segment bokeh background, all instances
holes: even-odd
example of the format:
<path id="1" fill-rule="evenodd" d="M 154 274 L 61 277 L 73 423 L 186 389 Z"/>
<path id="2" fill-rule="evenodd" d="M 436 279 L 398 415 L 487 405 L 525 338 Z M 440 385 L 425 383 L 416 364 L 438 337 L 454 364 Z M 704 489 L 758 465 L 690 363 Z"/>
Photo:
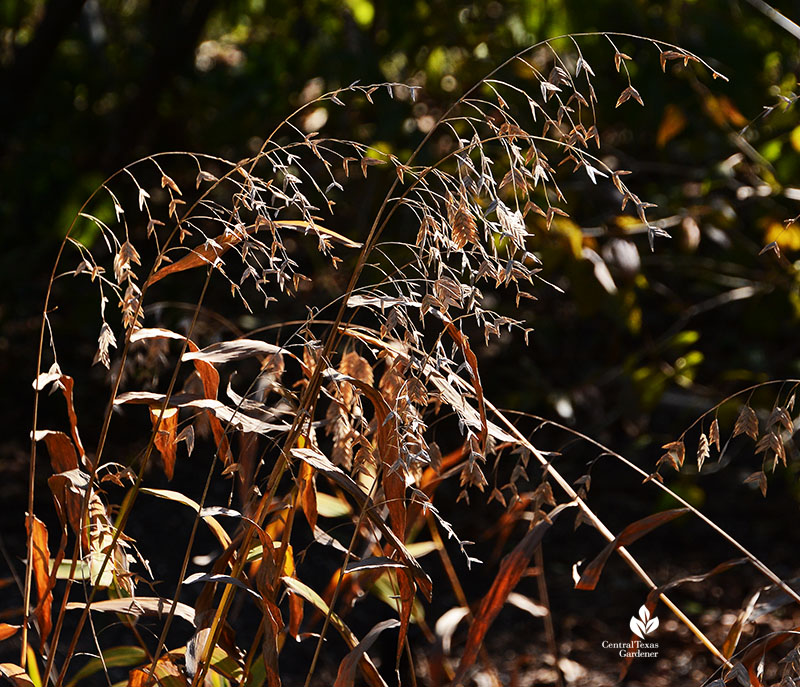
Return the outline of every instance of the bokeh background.
<path id="1" fill-rule="evenodd" d="M 57 248 L 82 203 L 105 178 L 133 159 L 166 150 L 200 151 L 236 160 L 256 153 L 265 136 L 295 107 L 325 91 L 357 82 L 402 81 L 421 87 L 416 104 L 379 97 L 373 105 L 317 108 L 301 121 L 304 128 L 368 142 L 403 159 L 454 99 L 500 62 L 532 43 L 565 33 L 608 30 L 670 41 L 702 57 L 730 80 L 712 80 L 706 69 L 670 64 L 664 75 L 653 47 L 623 36 L 614 42 L 631 57 L 631 76 L 646 105 L 613 106 L 621 88 L 608 41 L 589 37 L 580 44 L 596 72 L 599 129 L 605 156 L 633 174 L 631 184 L 672 236 L 649 251 L 646 234 L 616 203 L 577 177 L 566 186 L 573 214 L 535 240 L 548 278 L 564 292 L 541 286 L 536 303 L 500 305 L 512 316 L 528 318 L 535 330 L 529 344 L 505 337 L 482 353 L 487 393 L 499 405 L 557 420 L 605 443 L 650 470 L 661 450 L 699 415 L 741 388 L 771 379 L 800 378 L 797 326 L 800 312 L 800 227 L 784 223 L 800 213 L 800 121 L 797 106 L 800 40 L 766 13 L 759 0 L 598 0 L 410 1 L 316 0 L 110 0 L 4 1 L 0 3 L 0 362 L 2 416 L 0 497 L 24 505 L 35 358 L 42 302 Z M 690 474 L 669 477 L 671 486 L 724 523 L 787 576 L 797 573 L 797 533 L 782 530 L 788 516 L 796 519 L 799 498 L 797 453 L 771 479 L 768 500 L 743 480 L 760 466 L 750 447 L 731 448 L 731 466 L 710 483 Z M 362 238 L 392 178 L 377 171 L 337 207 L 337 232 Z M 611 468 L 596 471 L 599 506 L 618 527 L 655 503 Z M 72 346 L 65 358 L 86 373 L 96 342 L 95 304 L 71 305 Z M 13 558 L 23 544 L 23 506 L 0 509 L 3 537 Z M 681 544 L 688 560 L 703 565 L 712 539 L 701 536 Z M 89 427 L 104 405 L 86 393 L 80 411 Z M 749 402 L 768 410 L 775 400 L 776 387 L 755 393 Z M 771 5 L 795 22 L 800 22 L 797 3 L 786 0 Z M 720 408 L 720 421 L 731 427 L 741 399 Z M 318 282 L 335 295 L 338 279 L 321 273 Z M 550 450 L 568 447 L 567 439 L 555 433 Z M 479 539 L 481 523 L 463 522 Z M 631 609 L 618 610 L 623 625 Z M 774 240 L 780 250 L 761 250 Z M 291 316 L 273 308 L 270 317 Z"/>

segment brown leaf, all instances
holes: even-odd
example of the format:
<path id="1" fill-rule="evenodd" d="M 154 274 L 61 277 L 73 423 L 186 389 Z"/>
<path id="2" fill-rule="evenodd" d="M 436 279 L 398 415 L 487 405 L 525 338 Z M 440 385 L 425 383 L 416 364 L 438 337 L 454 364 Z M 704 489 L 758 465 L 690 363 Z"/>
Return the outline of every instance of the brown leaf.
<path id="1" fill-rule="evenodd" d="M 747 671 L 747 675 L 753 687 L 760 687 L 761 683 L 757 675 L 758 671 L 757 664 L 770 650 L 788 640 L 794 640 L 800 631 L 800 626 L 796 626 L 788 630 L 777 632 L 772 632 L 761 638 L 751 643 L 747 648 L 741 658 L 741 665 L 745 667 Z"/>
<path id="2" fill-rule="evenodd" d="M 753 473 L 746 478 L 743 483 L 746 484 L 755 482 L 758 483 L 759 488 L 762 494 L 762 496 L 766 497 L 768 483 L 766 475 L 763 471 L 759 471 Z"/>
<path id="3" fill-rule="evenodd" d="M 78 431 L 76 414 L 74 406 L 73 395 L 74 379 L 71 377 L 62 373 L 55 363 L 47 373 L 40 374 L 34 382 L 33 387 L 38 391 L 42 390 L 52 383 L 55 383 L 57 387 L 61 389 L 66 402 L 69 421 L 72 438 L 80 456 L 84 456 L 85 454 Z"/>
<path id="4" fill-rule="evenodd" d="M 697 461 L 698 471 L 702 470 L 702 467 L 706 459 L 710 454 L 709 445 L 709 441 L 705 433 L 701 433 L 698 445 L 697 456 Z"/>
<path id="5" fill-rule="evenodd" d="M 268 687 L 281 687 L 278 658 L 279 654 L 279 637 L 283 622 L 279 607 L 274 603 L 264 596 L 262 609 L 263 617 L 264 636 L 262 642 L 262 654 L 264 661 L 267 683 Z M 291 598 L 298 597 L 293 594 Z"/>
<path id="6" fill-rule="evenodd" d="M 302 463 L 300 470 L 300 492 L 301 504 L 307 521 L 312 531 L 316 528 L 318 514 L 317 509 L 317 494 L 314 477 L 314 469 L 308 463 Z"/>
<path id="7" fill-rule="evenodd" d="M 744 625 L 749 618 L 757 602 L 760 595 L 760 591 L 753 593 L 748 599 L 747 603 L 743 606 L 738 615 L 736 620 L 731 627 L 728 633 L 721 649 L 722 654 L 727 658 L 731 658 L 735 651 L 741 636 Z"/>
<path id="8" fill-rule="evenodd" d="M 463 334 L 451 321 L 447 321 L 446 325 L 448 333 L 462 350 L 466 361 L 470 368 L 472 380 L 472 384 L 477 400 L 481 426 L 480 440 L 482 453 L 485 453 L 488 436 L 488 427 L 483 390 L 480 380 L 477 358 L 470 347 L 468 339 Z"/>
<path id="9" fill-rule="evenodd" d="M 454 215 L 452 222 L 452 239 L 458 249 L 463 249 L 469 243 L 478 243 L 478 236 L 476 223 L 471 211 L 466 203 L 462 201 L 459 205 Z"/>
<path id="10" fill-rule="evenodd" d="M 682 440 L 666 443 L 662 448 L 668 451 L 668 454 L 673 455 L 678 466 L 682 467 L 685 459 L 685 446 Z"/>
<path id="11" fill-rule="evenodd" d="M 89 475 L 78 468 L 51 476 L 47 481 L 53 493 L 56 506 L 61 521 L 64 526 L 69 525 L 76 534 L 81 532 L 80 525 L 83 499 L 86 489 L 89 484 Z"/>
<path id="12" fill-rule="evenodd" d="M 530 559 L 555 519 L 564 509 L 576 505 L 572 503 L 560 505 L 549 513 L 547 519 L 541 521 L 530 530 L 510 553 L 504 557 L 490 589 L 481 602 L 470 627 L 465 648 L 455 676 L 452 683 L 454 687 L 459 686 L 477 657 L 487 632 L 506 601 L 508 596 L 514 589 L 529 565 Z"/>
<path id="13" fill-rule="evenodd" d="M 398 635 L 396 654 L 396 666 L 399 667 L 403 649 L 406 641 L 408 629 L 416 593 L 416 587 L 411 574 L 407 569 L 396 571 L 396 577 L 399 589 L 400 629 Z"/>
<path id="14" fill-rule="evenodd" d="M 176 433 L 178 421 L 178 408 L 163 408 L 163 415 L 161 408 L 151 406 L 149 415 L 155 436 L 154 445 L 161 455 L 164 465 L 164 471 L 168 480 L 172 480 L 177 454 L 177 448 Z"/>
<path id="15" fill-rule="evenodd" d="M 50 573 L 49 569 L 50 557 L 48 542 L 48 532 L 45 524 L 34 515 L 28 515 L 26 526 L 30 540 L 31 552 L 31 561 L 37 592 L 38 602 L 35 613 L 39 626 L 40 637 L 43 645 L 46 640 L 52 627 L 51 609 L 53 600 L 52 588 L 50 584 Z"/>
<path id="16" fill-rule="evenodd" d="M 718 452 L 720 451 L 720 434 L 718 420 L 715 418 L 711 424 L 709 431 L 709 442 L 714 444 Z"/>
<path id="17" fill-rule="evenodd" d="M 3 676 L 16 687 L 35 687 L 34 683 L 23 668 L 13 663 L 0 663 L 0 675 Z"/>
<path id="18" fill-rule="evenodd" d="M 594 590 L 605 565 L 611 554 L 618 548 L 629 545 L 659 526 L 671 521 L 690 510 L 687 508 L 678 508 L 664 511 L 641 519 L 629 525 L 612 541 L 604 548 L 601 552 L 585 569 L 574 588 L 582 590 Z"/>
<path id="19" fill-rule="evenodd" d="M 615 106 L 618 107 L 625 102 L 631 98 L 637 101 L 640 105 L 644 105 L 642 98 L 638 92 L 633 86 L 629 86 L 622 92 Z"/>
<path id="20" fill-rule="evenodd" d="M 44 440 L 50 456 L 52 469 L 54 473 L 59 473 L 78 468 L 78 463 L 77 454 L 72 441 L 69 436 L 62 432 L 50 430 L 37 430 L 34 436 L 36 441 Z"/>
<path id="21" fill-rule="evenodd" d="M 375 510 L 375 506 L 357 483 L 329 460 L 325 455 L 313 448 L 293 448 L 290 452 L 293 457 L 308 463 L 318 471 L 325 475 L 338 485 L 355 500 L 359 508 L 363 509 L 370 520 L 382 533 L 394 550 L 413 573 L 416 580 L 426 597 L 430 600 L 432 592 L 432 584 L 430 579 L 421 567 L 419 563 L 409 552 L 401 540 L 385 522 Z M 350 383 L 361 384 L 356 380 L 350 378 Z"/>
<path id="22" fill-rule="evenodd" d="M 15 634 L 22 626 L 20 625 L 13 625 L 5 623 L 0 623 L 0 641 L 7 639 Z"/>
<path id="23" fill-rule="evenodd" d="M 616 71 L 619 72 L 624 60 L 631 60 L 632 58 L 628 55 L 619 51 L 616 51 L 614 59 L 615 63 Z"/>
<path id="24" fill-rule="evenodd" d="M 182 194 L 178 186 L 174 180 L 165 174 L 162 173 L 161 184 L 161 188 L 169 187 L 173 191 L 181 195 Z"/>
<path id="25" fill-rule="evenodd" d="M 203 170 L 200 170 L 196 178 L 196 187 L 198 190 L 202 182 L 215 182 L 219 179 L 213 174 Z"/>
<path id="26" fill-rule="evenodd" d="M 298 594 L 314 606 L 324 615 L 329 615 L 331 623 L 337 630 L 351 650 L 356 649 L 358 641 L 355 635 L 336 613 L 331 611 L 325 601 L 314 590 L 295 578 L 285 576 L 280 579 L 291 593 Z M 386 687 L 386 683 L 381 677 L 372 661 L 367 654 L 362 653 L 360 657 L 360 667 L 368 683 L 373 687 Z"/>
<path id="27" fill-rule="evenodd" d="M 168 275 L 204 265 L 212 264 L 228 250 L 242 241 L 245 236 L 245 232 L 236 231 L 215 238 L 213 242 L 208 242 L 196 247 L 187 255 L 173 263 L 158 270 L 148 279 L 145 285 L 149 286 L 159 281 Z M 277 228 L 283 227 L 326 237 L 350 248 L 359 248 L 363 245 L 316 223 L 299 220 L 276 220 L 271 223 Z M 257 224 L 246 226 L 246 233 L 251 234 L 257 231 Z"/>
<path id="28" fill-rule="evenodd" d="M 357 646 L 350 651 L 340 663 L 334 687 L 353 687 L 355 676 L 355 672 L 359 662 L 375 641 L 381 632 L 385 630 L 394 628 L 399 626 L 400 624 L 397 620 L 391 619 L 376 624 L 364 638 L 359 642 Z"/>
<path id="29" fill-rule="evenodd" d="M 755 441 L 758 439 L 759 428 L 758 421 L 755 411 L 748 405 L 742 407 L 734 427 L 733 438 L 741 434 L 745 434 L 750 437 Z"/>

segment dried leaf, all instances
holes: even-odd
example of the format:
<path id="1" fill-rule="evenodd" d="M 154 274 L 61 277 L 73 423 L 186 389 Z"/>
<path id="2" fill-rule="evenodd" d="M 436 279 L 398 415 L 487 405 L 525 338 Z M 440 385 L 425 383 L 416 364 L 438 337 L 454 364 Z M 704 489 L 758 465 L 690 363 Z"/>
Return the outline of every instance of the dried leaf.
<path id="1" fill-rule="evenodd" d="M 435 632 L 437 636 L 441 638 L 442 647 L 445 654 L 449 656 L 452 637 L 458 625 L 470 612 L 468 608 L 462 607 L 454 607 L 445 612 L 437 621 L 435 625 Z"/>
<path id="2" fill-rule="evenodd" d="M 154 445 L 159 452 L 164 464 L 164 471 L 168 480 L 172 480 L 177 454 L 177 448 L 176 433 L 178 421 L 178 408 L 164 408 L 162 413 L 162 408 L 150 406 L 150 418 L 155 436 Z"/>
<path id="3" fill-rule="evenodd" d="M 622 92 L 615 106 L 617 108 L 622 104 L 631 98 L 637 101 L 640 105 L 644 105 L 643 101 L 639 93 L 633 86 L 629 86 Z"/>
<path id="4" fill-rule="evenodd" d="M 766 497 L 768 483 L 766 475 L 763 471 L 759 471 L 753 473 L 746 478 L 743 483 L 745 484 L 752 483 L 758 483 L 759 488 L 762 494 L 762 496 Z"/>
<path id="5" fill-rule="evenodd" d="M 312 531 L 316 530 L 317 519 L 318 515 L 317 506 L 317 493 L 315 483 L 313 467 L 306 463 L 302 463 L 299 476 L 300 486 L 300 499 L 303 511 L 307 521 Z"/>
<path id="6" fill-rule="evenodd" d="M 286 351 L 280 347 L 260 340 L 244 339 L 237 339 L 232 341 L 220 342 L 211 345 L 201 350 L 187 352 L 182 357 L 182 361 L 201 360 L 208 363 L 225 363 L 259 355 L 284 353 Z"/>
<path id="7" fill-rule="evenodd" d="M 22 667 L 12 663 L 0 663 L 0 675 L 3 676 L 16 687 L 37 687 L 31 679 L 30 677 Z"/>
<path id="8" fill-rule="evenodd" d="M 683 466 L 685 458 L 685 446 L 682 440 L 666 443 L 662 448 L 668 451 L 668 453 L 674 457 L 679 467 Z"/>
<path id="9" fill-rule="evenodd" d="M 547 519 L 541 521 L 530 530 L 517 545 L 502 561 L 498 572 L 489 591 L 481 602 L 470 627 L 465 648 L 452 684 L 459 685 L 477 657 L 489 628 L 528 567 L 530 559 L 554 520 L 564 509 L 576 505 L 573 503 L 560 505 L 549 513 Z"/>
<path id="10" fill-rule="evenodd" d="M 127 687 L 188 687 L 189 683 L 180 667 L 174 663 L 168 653 L 157 660 L 155 671 L 155 675 L 151 674 L 151 668 L 149 662 L 143 666 L 129 672 Z"/>
<path id="11" fill-rule="evenodd" d="M 720 451 L 720 436 L 719 425 L 716 417 L 712 422 L 709 431 L 709 442 L 714 444 L 718 452 Z"/>
<path id="12" fill-rule="evenodd" d="M 26 520 L 26 526 L 29 537 L 29 544 L 31 548 L 31 563 L 37 591 L 38 602 L 35 613 L 38 622 L 40 638 L 43 645 L 46 641 L 52 628 L 52 621 L 51 610 L 53 599 L 49 568 L 50 562 L 50 555 L 48 541 L 48 532 L 45 524 L 34 515 L 29 514 Z"/>
<path id="13" fill-rule="evenodd" d="M 5 623 L 0 623 L 0 641 L 7 639 L 15 634 L 23 626 L 19 625 L 13 625 Z"/>
<path id="14" fill-rule="evenodd" d="M 75 469 L 79 468 L 77 454 L 73 443 L 69 436 L 63 432 L 50 430 L 37 430 L 34 435 L 35 442 L 44 439 L 50 457 L 52 469 L 55 474 Z"/>
<path id="15" fill-rule="evenodd" d="M 168 613 L 172 607 L 172 600 L 158 597 L 138 597 L 134 598 L 124 598 L 95 601 L 90 604 L 90 610 L 98 612 L 105 612 L 120 613 L 137 617 L 148 615 L 155 615 L 160 618 Z M 179 601 L 175 607 L 175 615 L 194 625 L 195 621 L 195 609 Z M 83 610 L 86 606 L 86 602 L 68 602 L 65 610 Z"/>
<path id="16" fill-rule="evenodd" d="M 758 439 L 759 429 L 758 420 L 755 412 L 748 404 L 742 407 L 734 427 L 733 438 L 741 434 L 745 434 L 750 437 L 755 441 Z"/>
<path id="17" fill-rule="evenodd" d="M 318 471 L 324 474 L 341 487 L 355 500 L 359 508 L 363 509 L 370 520 L 381 532 L 409 569 L 411 569 L 420 588 L 430 601 L 432 590 L 432 585 L 431 581 L 418 562 L 408 551 L 403 543 L 376 511 L 374 506 L 356 482 L 330 461 L 325 455 L 313 448 L 293 448 L 290 452 L 293 457 L 308 463 Z M 350 378 L 351 384 L 358 381 Z"/>
<path id="18" fill-rule="evenodd" d="M 624 528 L 622 532 L 602 550 L 600 554 L 585 568 L 575 588 L 582 590 L 594 590 L 605 565 L 611 554 L 620 547 L 626 546 L 634 542 L 654 529 L 672 520 L 689 511 L 688 507 L 663 511 L 641 519 Z"/>
<path id="19" fill-rule="evenodd" d="M 632 58 L 628 55 L 616 50 L 614 59 L 615 63 L 616 71 L 619 72 L 624 60 L 631 60 Z"/>
<path id="20" fill-rule="evenodd" d="M 478 239 L 477 228 L 475 220 L 467 204 L 462 201 L 454 215 L 452 223 L 452 239 L 458 249 L 463 249 L 469 243 L 477 243 Z"/>
<path id="21" fill-rule="evenodd" d="M 340 663 L 335 682 L 333 687 L 353 687 L 356 668 L 359 662 L 375 641 L 382 631 L 389 629 L 393 629 L 401 624 L 397 620 L 391 619 L 380 622 L 375 625 L 356 647 L 351 650 Z"/>
<path id="22" fill-rule="evenodd" d="M 710 454 L 709 445 L 709 441 L 705 433 L 701 433 L 698 445 L 697 456 L 697 461 L 698 471 L 701 471 L 703 464 Z"/>
<path id="23" fill-rule="evenodd" d="M 350 629 L 335 612 L 330 611 L 328 604 L 312 588 L 295 578 L 285 576 L 280 579 L 290 592 L 299 595 L 314 606 L 324 615 L 330 614 L 330 622 L 337 630 L 351 650 L 355 649 L 359 645 L 357 638 Z M 374 664 L 368 655 L 362 653 L 360 657 L 362 671 L 372 687 L 386 687 L 386 683 L 380 676 Z M 399 625 L 398 621 L 393 620 L 395 626 Z"/>
<path id="24" fill-rule="evenodd" d="M 215 182 L 219 179 L 213 174 L 204 170 L 200 170 L 196 178 L 196 187 L 198 190 L 202 182 Z"/>
<path id="25" fill-rule="evenodd" d="M 196 395 L 183 394 L 177 395 L 170 399 L 170 404 L 175 407 L 186 408 L 196 408 L 206 410 L 212 414 L 212 418 L 226 423 L 242 431 L 256 434 L 267 435 L 288 430 L 290 425 L 283 423 L 268 423 L 245 414 L 218 401 L 205 398 L 197 398 Z M 152 392 L 127 392 L 114 399 L 115 406 L 128 403 L 153 405 L 164 403 L 165 395 Z M 223 437 L 224 431 L 220 424 L 219 429 Z"/>
<path id="26" fill-rule="evenodd" d="M 743 606 L 738 615 L 736 620 L 731 627 L 728 633 L 721 649 L 722 654 L 727 658 L 731 658 L 735 651 L 739 641 L 745 624 L 749 618 L 757 602 L 760 595 L 760 591 L 753 594 L 748 598 L 747 603 Z"/>
<path id="27" fill-rule="evenodd" d="M 523 595 L 516 592 L 513 592 L 508 595 L 507 602 L 508 603 L 527 612 L 534 617 L 546 617 L 549 613 L 547 607 L 541 604 L 535 602 L 531 599 Z"/>
<path id="28" fill-rule="evenodd" d="M 140 489 L 141 493 L 149 494 L 164 499 L 176 502 L 187 506 L 199 513 L 201 512 L 200 505 L 193 500 L 179 492 L 171 490 L 150 488 L 144 487 Z M 231 541 L 230 537 L 225 530 L 213 516 L 208 513 L 208 509 L 203 509 L 204 512 L 203 519 L 212 531 L 224 549 L 230 545 Z"/>
<path id="29" fill-rule="evenodd" d="M 228 250 L 242 241 L 246 235 L 256 232 L 260 225 L 254 224 L 246 227 L 246 232 L 230 232 L 225 234 L 194 248 L 189 254 L 179 260 L 158 270 L 145 282 L 149 286 L 172 274 L 204 265 L 214 264 Z M 362 244 L 326 228 L 318 223 L 298 220 L 276 220 L 271 223 L 276 228 L 285 228 L 297 230 L 328 238 L 350 248 L 361 248 Z"/>

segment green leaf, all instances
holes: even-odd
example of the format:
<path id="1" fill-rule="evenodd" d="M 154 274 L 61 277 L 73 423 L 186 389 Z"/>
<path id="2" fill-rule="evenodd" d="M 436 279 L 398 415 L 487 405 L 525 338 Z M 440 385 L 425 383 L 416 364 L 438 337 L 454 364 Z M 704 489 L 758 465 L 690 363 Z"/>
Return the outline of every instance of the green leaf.
<path id="1" fill-rule="evenodd" d="M 130 667 L 142 664 L 147 660 L 147 654 L 143 648 L 136 646 L 119 646 L 103 650 L 103 659 L 107 667 Z M 102 670 L 104 665 L 99 658 L 91 658 L 73 677 L 67 684 L 66 687 L 75 687 L 87 678 Z"/>

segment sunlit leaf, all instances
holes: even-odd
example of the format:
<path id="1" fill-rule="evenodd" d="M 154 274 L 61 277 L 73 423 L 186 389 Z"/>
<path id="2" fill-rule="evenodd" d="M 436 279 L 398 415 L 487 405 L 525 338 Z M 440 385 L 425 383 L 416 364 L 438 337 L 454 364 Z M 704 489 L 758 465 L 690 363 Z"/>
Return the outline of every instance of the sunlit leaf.
<path id="1" fill-rule="evenodd" d="M 90 604 L 91 611 L 120 613 L 137 617 L 148 615 L 164 616 L 169 612 L 173 604 L 172 600 L 156 597 L 138 597 L 132 598 L 111 599 L 95 601 Z M 193 625 L 195 621 L 195 609 L 179 601 L 175 608 L 175 614 Z M 82 610 L 87 605 L 83 602 L 69 602 L 66 606 L 66 610 Z"/>
<path id="2" fill-rule="evenodd" d="M 479 650 L 490 627 L 527 568 L 531 557 L 554 521 L 564 509 L 576 505 L 570 502 L 557 507 L 550 512 L 547 519 L 540 522 L 531 529 L 514 549 L 503 559 L 490 589 L 481 602 L 470 628 L 466 645 L 453 682 L 458 685 L 463 679 L 467 671 L 473 664 L 478 655 Z"/>
<path id="3" fill-rule="evenodd" d="M 614 551 L 620 547 L 629 545 L 659 526 L 671 521 L 690 510 L 687 508 L 679 508 L 661 512 L 644 518 L 629 525 L 612 541 L 602 551 L 584 570 L 574 588 L 582 590 L 591 590 L 595 589 L 607 560 Z"/>
<path id="4" fill-rule="evenodd" d="M 401 625 L 397 620 L 391 619 L 376 624 L 357 646 L 350 651 L 340 663 L 334 687 L 353 687 L 356 668 L 359 662 L 375 641 L 381 632 L 388 629 L 392 629 Z"/>
<path id="5" fill-rule="evenodd" d="M 52 589 L 50 585 L 50 557 L 48 541 L 48 532 L 45 524 L 34 515 L 29 515 L 26 522 L 31 550 L 31 561 L 37 592 L 38 602 L 35 612 L 39 627 L 41 641 L 45 643 L 52 627 L 51 609 L 53 600 Z"/>

